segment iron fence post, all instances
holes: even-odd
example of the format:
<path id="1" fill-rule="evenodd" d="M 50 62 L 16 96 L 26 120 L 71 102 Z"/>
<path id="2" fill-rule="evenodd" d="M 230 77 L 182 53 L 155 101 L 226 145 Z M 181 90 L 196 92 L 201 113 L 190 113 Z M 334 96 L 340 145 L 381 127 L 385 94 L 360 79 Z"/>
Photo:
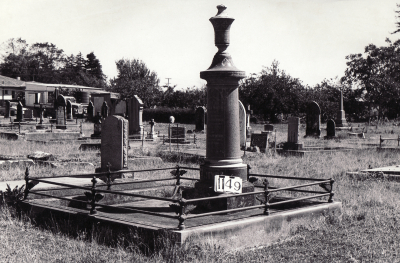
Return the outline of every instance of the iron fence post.
<path id="1" fill-rule="evenodd" d="M 380 146 L 379 146 L 381 149 L 382 141 L 382 136 L 380 134 Z"/>
<path id="2" fill-rule="evenodd" d="M 250 175 L 249 177 L 251 167 L 248 163 L 247 165 L 247 181 L 249 181 L 249 179 Z"/>
<path id="3" fill-rule="evenodd" d="M 29 192 L 29 185 L 28 187 L 29 181 L 29 167 L 26 167 L 25 176 L 25 183 L 24 196 L 24 200 L 26 200 L 28 196 Z"/>
<path id="4" fill-rule="evenodd" d="M 80 133 L 82 137 L 83 131 L 83 127 L 82 123 L 83 123 L 81 120 L 80 125 Z"/>
<path id="5" fill-rule="evenodd" d="M 264 215 L 270 215 L 270 203 L 269 205 L 270 194 L 268 188 L 269 184 L 268 180 L 265 180 L 264 183 L 264 190 L 265 200 L 265 204 Z"/>
<path id="6" fill-rule="evenodd" d="M 18 132 L 20 135 L 21 131 L 21 124 L 19 120 L 19 132 Z"/>
<path id="7" fill-rule="evenodd" d="M 196 134 L 194 134 L 194 144 L 196 144 Z"/>
<path id="8" fill-rule="evenodd" d="M 51 132 L 53 132 L 53 124 L 51 122 Z"/>
<path id="9" fill-rule="evenodd" d="M 96 188 L 97 180 L 95 176 L 94 176 L 92 180 L 91 179 L 92 185 L 91 192 L 92 196 L 90 204 L 91 204 L 90 215 L 98 214 L 97 213 L 96 206 L 96 202 L 95 198 L 96 194 Z"/>
<path id="10" fill-rule="evenodd" d="M 183 230 L 185 229 L 185 225 L 184 222 L 186 218 L 185 213 L 186 200 L 183 198 L 181 198 L 179 202 L 180 208 L 179 216 L 178 217 L 179 223 L 178 228 L 179 230 Z"/>
<path id="11" fill-rule="evenodd" d="M 165 135 L 163 135 L 163 145 L 165 145 Z"/>
<path id="12" fill-rule="evenodd" d="M 178 187 L 181 183 L 180 182 L 181 177 L 180 179 L 181 175 L 180 171 L 180 167 L 178 164 L 176 167 L 176 176 L 177 180 L 176 184 Z"/>
<path id="13" fill-rule="evenodd" d="M 111 188 L 111 165 L 109 162 L 107 165 L 108 170 L 107 177 L 107 190 L 110 190 Z"/>
<path id="14" fill-rule="evenodd" d="M 334 179 L 330 178 L 330 189 L 329 193 L 330 193 L 328 201 L 328 203 L 332 203 L 334 201 L 333 198 L 334 195 L 333 188 Z"/>

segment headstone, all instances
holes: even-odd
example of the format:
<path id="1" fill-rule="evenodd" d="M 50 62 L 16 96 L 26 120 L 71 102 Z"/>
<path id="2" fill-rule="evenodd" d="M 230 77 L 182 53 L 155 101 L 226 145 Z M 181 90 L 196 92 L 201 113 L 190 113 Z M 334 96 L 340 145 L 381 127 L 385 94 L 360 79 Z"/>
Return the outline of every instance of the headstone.
<path id="1" fill-rule="evenodd" d="M 101 115 L 103 119 L 107 118 L 109 114 L 109 108 L 106 101 L 104 101 L 101 108 Z"/>
<path id="2" fill-rule="evenodd" d="M 319 105 L 314 101 L 313 101 L 307 105 L 306 116 L 306 136 L 320 137 L 321 133 L 320 124 L 321 126 L 321 111 Z"/>
<path id="3" fill-rule="evenodd" d="M 19 101 L 17 105 L 17 116 L 16 121 L 22 121 L 24 120 L 23 113 L 23 106 L 21 102 Z"/>
<path id="4" fill-rule="evenodd" d="M 325 138 L 328 139 L 336 137 L 335 131 L 336 127 L 335 123 L 333 119 L 329 119 L 327 122 L 327 129 L 326 127 L 327 135 L 326 134 Z"/>
<path id="5" fill-rule="evenodd" d="M 247 133 L 246 124 L 246 119 L 247 117 L 245 108 L 241 101 L 239 99 L 239 124 L 240 142 L 240 146 L 241 148 L 245 148 L 246 146 L 246 131 Z"/>
<path id="6" fill-rule="evenodd" d="M 150 133 L 148 133 L 147 138 L 148 139 L 153 139 L 157 138 L 157 133 L 156 135 L 154 127 L 155 125 L 154 119 L 150 119 L 152 120 L 149 122 L 151 130 L 150 129 Z"/>
<path id="7" fill-rule="evenodd" d="M 300 122 L 300 118 L 296 117 L 289 117 L 288 120 L 288 137 L 286 145 L 285 143 L 285 148 L 287 149 L 294 150 L 298 150 L 302 149 L 303 145 L 304 144 L 299 143 L 299 132 Z"/>
<path id="8" fill-rule="evenodd" d="M 90 136 L 93 138 L 100 138 L 101 136 L 102 120 L 102 118 L 100 112 L 97 112 L 97 114 L 94 118 L 94 133 Z"/>
<path id="9" fill-rule="evenodd" d="M 186 141 L 186 127 L 170 127 L 168 135 L 169 135 L 169 138 L 171 138 L 171 142 L 185 143 Z"/>
<path id="10" fill-rule="evenodd" d="M 31 109 L 26 109 L 24 112 L 24 118 L 27 119 L 33 119 L 33 110 Z"/>
<path id="11" fill-rule="evenodd" d="M 120 116 L 112 115 L 114 116 L 107 117 L 103 122 L 101 130 L 101 171 L 106 171 L 109 170 L 107 166 L 109 162 L 111 165 L 111 170 L 122 170 L 128 168 L 128 131 L 129 127 L 128 120 Z"/>
<path id="12" fill-rule="evenodd" d="M 143 107 L 144 105 L 141 99 L 136 95 L 134 95 L 131 99 L 127 100 L 128 113 L 129 127 L 129 135 L 137 135 L 140 139 L 143 133 L 143 121 L 142 123 Z"/>
<path id="13" fill-rule="evenodd" d="M 269 137 L 269 133 L 265 133 L 259 134 L 253 133 L 251 136 L 251 147 L 257 147 L 259 148 L 261 152 L 265 152 L 268 147 Z"/>
<path id="14" fill-rule="evenodd" d="M 89 121 L 93 121 L 94 119 L 95 113 L 95 109 L 92 101 L 89 101 L 89 103 L 87 109 L 87 120 Z"/>
<path id="15" fill-rule="evenodd" d="M 195 114 L 195 126 L 196 126 L 195 130 L 198 131 L 204 131 L 205 127 L 205 107 L 197 107 Z"/>
<path id="16" fill-rule="evenodd" d="M 11 104 L 9 100 L 6 100 L 5 103 L 5 113 L 4 118 L 9 118 L 10 116 L 10 114 Z"/>
<path id="17" fill-rule="evenodd" d="M 56 105 L 57 103 L 56 118 L 56 129 L 66 129 L 66 101 L 63 95 L 59 95 L 57 98 Z"/>
<path id="18" fill-rule="evenodd" d="M 66 108 L 67 118 L 69 120 L 73 120 L 72 108 L 72 104 L 70 100 L 67 100 Z"/>
<path id="19" fill-rule="evenodd" d="M 175 120 L 174 116 L 170 116 L 169 118 L 169 122 L 172 123 L 176 122 L 175 121 Z"/>
<path id="20" fill-rule="evenodd" d="M 46 126 L 43 125 L 43 113 L 44 113 L 43 109 L 43 105 L 44 104 L 40 103 L 39 108 L 39 119 L 40 117 L 39 123 L 40 124 L 36 125 L 36 129 L 46 129 Z"/>
<path id="21" fill-rule="evenodd" d="M 265 124 L 264 127 L 264 131 L 274 131 L 274 125 L 269 124 Z"/>

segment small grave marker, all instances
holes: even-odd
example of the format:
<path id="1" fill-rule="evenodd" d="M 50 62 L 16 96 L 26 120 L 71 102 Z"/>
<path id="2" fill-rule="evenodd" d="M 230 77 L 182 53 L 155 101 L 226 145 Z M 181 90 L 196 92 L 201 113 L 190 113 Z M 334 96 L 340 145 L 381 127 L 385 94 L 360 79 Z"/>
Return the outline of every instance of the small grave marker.
<path id="1" fill-rule="evenodd" d="M 257 147 L 261 150 L 259 151 L 265 152 L 268 147 L 269 137 L 269 133 L 263 133 L 259 134 L 253 133 L 251 136 L 251 147 Z"/>

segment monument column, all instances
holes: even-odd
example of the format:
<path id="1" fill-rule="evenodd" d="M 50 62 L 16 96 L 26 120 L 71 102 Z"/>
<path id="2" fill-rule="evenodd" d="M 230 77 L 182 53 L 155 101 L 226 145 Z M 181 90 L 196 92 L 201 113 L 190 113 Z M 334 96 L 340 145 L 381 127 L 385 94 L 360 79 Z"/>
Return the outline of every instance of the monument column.
<path id="1" fill-rule="evenodd" d="M 343 103 L 343 92 L 341 88 L 340 93 L 340 108 L 337 114 L 336 125 L 336 127 L 347 127 L 348 125 L 345 117 L 345 113 Z"/>
<path id="2" fill-rule="evenodd" d="M 222 5 L 218 5 L 218 14 L 210 19 L 215 31 L 215 44 L 218 50 L 213 59 L 211 66 L 205 71 L 200 72 L 200 78 L 207 80 L 207 112 L 208 116 L 207 123 L 206 152 L 205 164 L 201 166 L 200 176 L 200 180 L 204 182 L 213 182 L 215 175 L 224 175 L 237 176 L 242 178 L 244 182 L 247 181 L 247 165 L 242 163 L 240 152 L 239 106 L 238 101 L 238 89 L 239 81 L 245 77 L 245 72 L 238 69 L 234 66 L 232 59 L 227 51 L 230 41 L 230 27 L 234 19 L 228 16 L 225 11 L 226 7 Z"/>

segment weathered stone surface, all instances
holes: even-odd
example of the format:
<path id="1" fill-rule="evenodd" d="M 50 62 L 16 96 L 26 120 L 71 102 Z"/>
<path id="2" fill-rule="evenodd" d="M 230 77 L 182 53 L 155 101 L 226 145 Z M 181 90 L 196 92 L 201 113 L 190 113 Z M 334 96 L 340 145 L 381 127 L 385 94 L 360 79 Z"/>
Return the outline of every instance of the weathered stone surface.
<path id="1" fill-rule="evenodd" d="M 309 136 L 320 137 L 321 133 L 321 128 L 320 130 L 321 122 L 321 111 L 319 105 L 314 101 L 312 101 L 312 102 L 308 104 L 306 112 L 306 135 L 304 136 Z"/>
<path id="2" fill-rule="evenodd" d="M 27 158 L 31 159 L 37 161 L 35 160 L 45 161 L 54 160 L 54 156 L 52 154 L 40 151 L 37 151 L 31 154 L 27 155 Z"/>
<path id="3" fill-rule="evenodd" d="M 247 117 L 245 108 L 241 101 L 239 99 L 239 121 L 240 139 L 240 147 L 242 148 L 246 147 L 246 119 Z"/>
<path id="4" fill-rule="evenodd" d="M 143 121 L 142 123 L 143 108 L 144 104 L 140 98 L 136 95 L 134 95 L 134 97 L 128 100 L 127 101 L 128 110 L 127 115 L 128 113 L 129 127 L 129 135 L 139 135 L 141 139 L 141 137 L 143 133 Z"/>
<path id="5" fill-rule="evenodd" d="M 195 117 L 195 123 L 196 127 L 195 130 L 198 131 L 203 131 L 205 128 L 205 107 L 198 107 L 196 108 Z"/>
<path id="6" fill-rule="evenodd" d="M 120 170 L 128 168 L 128 124 L 129 126 L 128 120 L 120 116 L 114 116 L 109 117 L 104 120 L 102 125 L 101 140 L 101 170 L 106 171 L 109 162 L 112 170 Z"/>

